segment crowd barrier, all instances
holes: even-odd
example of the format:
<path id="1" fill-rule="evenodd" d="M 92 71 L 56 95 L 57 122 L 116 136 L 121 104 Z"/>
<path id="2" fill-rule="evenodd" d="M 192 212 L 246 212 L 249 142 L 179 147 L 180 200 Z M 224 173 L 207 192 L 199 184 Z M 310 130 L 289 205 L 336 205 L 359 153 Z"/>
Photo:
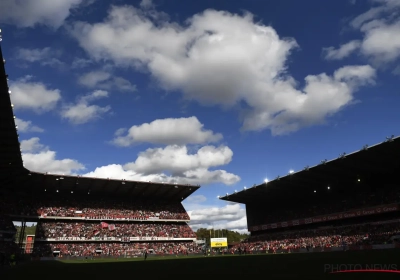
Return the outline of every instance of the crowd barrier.
<path id="1" fill-rule="evenodd" d="M 133 259 L 138 258 L 142 258 L 143 260 L 144 256 L 143 255 L 127 256 L 116 256 L 100 255 L 102 256 L 88 257 L 78 257 L 74 256 L 56 257 L 42 257 L 38 259 L 41 261 L 62 261 L 66 260 L 75 261 L 85 261 L 101 259 L 103 260 L 106 259 L 112 260 L 113 259 L 122 259 L 131 258 Z M 183 254 L 173 255 L 175 254 L 166 254 L 162 255 L 156 254 L 148 254 L 148 259 L 162 258 L 171 257 L 186 257 L 187 255 Z M 202 256 L 205 254 L 201 253 L 192 253 L 188 255 L 188 256 Z"/>
<path id="2" fill-rule="evenodd" d="M 290 250 L 290 252 L 287 250 L 276 250 L 275 254 L 290 253 L 310 253 L 323 252 L 346 251 L 366 250 L 387 249 L 391 249 L 400 248 L 400 244 L 382 244 L 378 245 L 372 245 L 350 246 L 339 247 L 323 248 L 309 248 L 308 250 L 304 248 Z M 40 258 L 41 261 L 74 260 L 79 260 L 84 261 L 100 259 L 114 259 L 137 258 L 144 258 L 143 255 L 129 256 L 117 256 L 119 257 L 103 255 L 102 256 L 90 257 L 77 257 L 73 256 L 61 257 L 44 257 Z M 163 255 L 159 254 L 148 254 L 148 259 L 161 258 L 178 256 L 176 257 L 185 257 L 188 255 L 182 254 L 175 255 L 173 254 L 167 254 Z M 247 255 L 272 254 L 274 253 L 271 249 L 267 252 L 266 250 L 259 250 L 257 251 L 253 251 L 250 253 L 241 253 L 241 255 Z M 233 254 L 230 252 L 221 253 L 223 252 L 216 253 L 212 253 L 209 255 L 239 255 L 239 251 Z M 204 256 L 204 253 L 191 253 L 187 256 Z"/>

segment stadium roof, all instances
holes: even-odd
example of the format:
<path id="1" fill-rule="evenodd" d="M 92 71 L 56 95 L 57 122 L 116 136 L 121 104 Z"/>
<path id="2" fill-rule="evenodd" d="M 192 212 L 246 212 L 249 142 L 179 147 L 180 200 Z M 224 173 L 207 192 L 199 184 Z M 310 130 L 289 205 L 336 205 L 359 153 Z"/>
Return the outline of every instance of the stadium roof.
<path id="1" fill-rule="evenodd" d="M 361 150 L 348 154 L 342 154 L 339 158 L 328 161 L 324 160 L 318 165 L 311 167 L 307 167 L 303 170 L 298 172 L 292 172 L 287 175 L 252 187 L 247 189 L 220 197 L 221 200 L 246 204 L 263 201 L 264 202 L 282 199 L 289 196 L 294 197 L 298 196 L 301 202 L 301 196 L 307 195 L 311 195 L 322 187 L 326 189 L 333 185 L 344 190 L 350 185 L 361 181 L 376 184 L 382 183 L 385 181 L 393 182 L 393 178 L 397 178 L 400 170 L 400 137 L 393 137 L 387 137 L 384 142 L 370 147 L 364 146 Z M 285 201 L 279 200 L 283 203 Z"/>
<path id="2" fill-rule="evenodd" d="M 54 191 L 74 193 L 75 194 L 83 194 L 129 196 L 133 198 L 146 198 L 153 199 L 160 198 L 168 200 L 177 200 L 181 201 L 185 199 L 201 186 L 169 184 L 150 182 L 143 182 L 120 180 L 92 178 L 77 176 L 72 176 L 56 175 L 44 173 L 32 172 L 24 168 L 23 163 L 13 109 L 8 86 L 8 76 L 6 75 L 2 51 L 0 45 L 0 58 L 3 63 L 0 67 L 0 154 L 0 186 L 4 187 L 8 185 L 17 190 L 27 190 L 37 192 L 45 191 L 50 192 Z M 0 42 L 1 40 L 1 28 L 0 30 Z"/>
<path id="3" fill-rule="evenodd" d="M 22 161 L 20 148 L 16 126 L 14 117 L 13 112 L 13 106 L 11 102 L 10 96 L 10 92 L 8 86 L 8 77 L 6 74 L 4 66 L 5 62 L 2 54 L 1 45 L 0 48 L 0 115 L 0 129 L 1 133 L 0 142 L 0 168 L 4 169 L 17 168 L 22 168 Z M 1 40 L 1 28 L 0 30 L 0 42 Z"/>
<path id="4" fill-rule="evenodd" d="M 71 176 L 50 174 L 34 172 L 27 170 L 14 177 L 11 185 L 19 190 L 24 190 L 28 191 L 52 193 L 72 193 L 75 195 L 107 195 L 123 197 L 128 197 L 142 199 L 158 199 L 180 201 L 185 199 L 199 188 L 199 186 L 184 185 L 178 184 L 169 184 L 153 182 L 147 182 L 96 178 L 77 176 Z"/>

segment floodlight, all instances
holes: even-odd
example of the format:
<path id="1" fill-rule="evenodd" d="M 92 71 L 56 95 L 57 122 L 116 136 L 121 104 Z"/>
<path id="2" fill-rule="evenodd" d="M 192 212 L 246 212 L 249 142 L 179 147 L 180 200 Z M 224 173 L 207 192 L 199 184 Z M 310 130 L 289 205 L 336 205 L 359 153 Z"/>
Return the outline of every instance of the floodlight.
<path id="1" fill-rule="evenodd" d="M 327 189 L 330 190 L 330 186 L 328 186 Z"/>
<path id="2" fill-rule="evenodd" d="M 46 192 L 46 188 L 44 191 Z"/>
<path id="3" fill-rule="evenodd" d="M 14 106 L 12 103 L 11 105 L 12 109 Z"/>
<path id="4" fill-rule="evenodd" d="M 57 194 L 59 191 L 60 190 L 56 190 Z"/>
<path id="5" fill-rule="evenodd" d="M 11 90 L 9 90 L 8 93 L 11 94 Z"/>
<path id="6" fill-rule="evenodd" d="M 358 183 L 359 182 L 362 180 L 358 179 Z"/>
<path id="7" fill-rule="evenodd" d="M 230 194 L 226 193 L 226 197 L 227 196 Z"/>
<path id="8" fill-rule="evenodd" d="M 71 194 L 73 194 L 73 191 L 71 191 Z"/>
<path id="9" fill-rule="evenodd" d="M 264 181 L 264 183 L 268 183 L 269 182 L 268 178 L 265 178 Z"/>
<path id="10" fill-rule="evenodd" d="M 247 190 L 246 186 L 245 185 L 244 190 Z"/>
<path id="11" fill-rule="evenodd" d="M 124 185 L 125 183 L 126 182 L 122 182 L 120 183 Z"/>
<path id="12" fill-rule="evenodd" d="M 325 159 L 321 161 L 321 164 L 326 164 L 327 163 L 327 159 Z"/>
<path id="13" fill-rule="evenodd" d="M 63 180 L 65 178 L 61 177 L 59 179 Z"/>
<path id="14" fill-rule="evenodd" d="M 294 170 L 290 170 L 289 173 L 289 174 L 293 174 L 294 172 Z"/>
<path id="15" fill-rule="evenodd" d="M 16 116 L 13 116 L 14 119 L 16 119 Z"/>
<path id="16" fill-rule="evenodd" d="M 16 124 L 15 128 L 18 129 L 18 126 Z"/>
<path id="17" fill-rule="evenodd" d="M 220 197 L 218 194 L 217 198 L 219 199 Z"/>
<path id="18" fill-rule="evenodd" d="M 390 136 L 392 137 L 386 137 L 386 142 L 392 142 L 394 139 L 394 135 Z"/>
<path id="19" fill-rule="evenodd" d="M 177 188 L 179 187 L 175 185 L 174 187 Z"/>
<path id="20" fill-rule="evenodd" d="M 316 190 L 314 190 L 314 193 L 316 193 Z"/>

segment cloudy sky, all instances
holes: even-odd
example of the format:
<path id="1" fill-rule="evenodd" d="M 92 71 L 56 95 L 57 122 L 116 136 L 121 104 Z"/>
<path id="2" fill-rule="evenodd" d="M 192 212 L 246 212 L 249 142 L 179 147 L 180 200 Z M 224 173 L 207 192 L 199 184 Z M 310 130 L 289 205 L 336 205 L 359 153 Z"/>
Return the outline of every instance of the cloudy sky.
<path id="1" fill-rule="evenodd" d="M 125 1 L 121 0 L 1 0 L 0 5 L 0 22 L 3 40 L 2 44 L 19 133 L 25 166 L 34 171 L 136 180 L 199 184 L 203 187 L 183 203 L 191 215 L 193 228 L 210 227 L 246 231 L 245 207 L 220 201 L 217 197 L 295 170 L 357 150 L 366 144 L 381 142 L 387 136 L 399 134 L 400 22 L 400 0 L 280 1 L 238 0 L 233 1 L 213 0 L 192 1 L 182 0 Z"/>

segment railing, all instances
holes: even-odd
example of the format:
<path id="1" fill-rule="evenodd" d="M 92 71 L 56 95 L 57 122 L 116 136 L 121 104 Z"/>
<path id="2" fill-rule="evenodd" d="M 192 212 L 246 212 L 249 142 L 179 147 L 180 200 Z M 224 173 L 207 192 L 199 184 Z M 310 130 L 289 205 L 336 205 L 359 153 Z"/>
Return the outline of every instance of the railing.
<path id="1" fill-rule="evenodd" d="M 51 216 L 33 216 L 13 215 L 8 215 L 11 217 L 30 220 L 28 219 L 49 220 L 72 220 L 93 221 L 116 221 L 137 222 L 186 222 L 186 223 L 190 222 L 190 219 L 183 220 L 177 219 L 160 219 L 156 217 L 151 217 L 146 219 L 142 219 L 120 218 L 115 218 L 107 216 L 98 216 L 94 218 L 89 216 L 83 217 L 73 217 Z"/>
<path id="2" fill-rule="evenodd" d="M 61 241 L 70 242 L 98 242 L 107 241 L 128 242 L 153 241 L 196 241 L 196 238 L 183 238 L 161 237 L 127 237 L 123 238 L 115 237 L 94 237 L 90 238 L 82 237 L 60 237 L 58 238 L 48 238 L 42 239 L 36 238 L 35 241 L 46 242 L 57 242 Z"/>

